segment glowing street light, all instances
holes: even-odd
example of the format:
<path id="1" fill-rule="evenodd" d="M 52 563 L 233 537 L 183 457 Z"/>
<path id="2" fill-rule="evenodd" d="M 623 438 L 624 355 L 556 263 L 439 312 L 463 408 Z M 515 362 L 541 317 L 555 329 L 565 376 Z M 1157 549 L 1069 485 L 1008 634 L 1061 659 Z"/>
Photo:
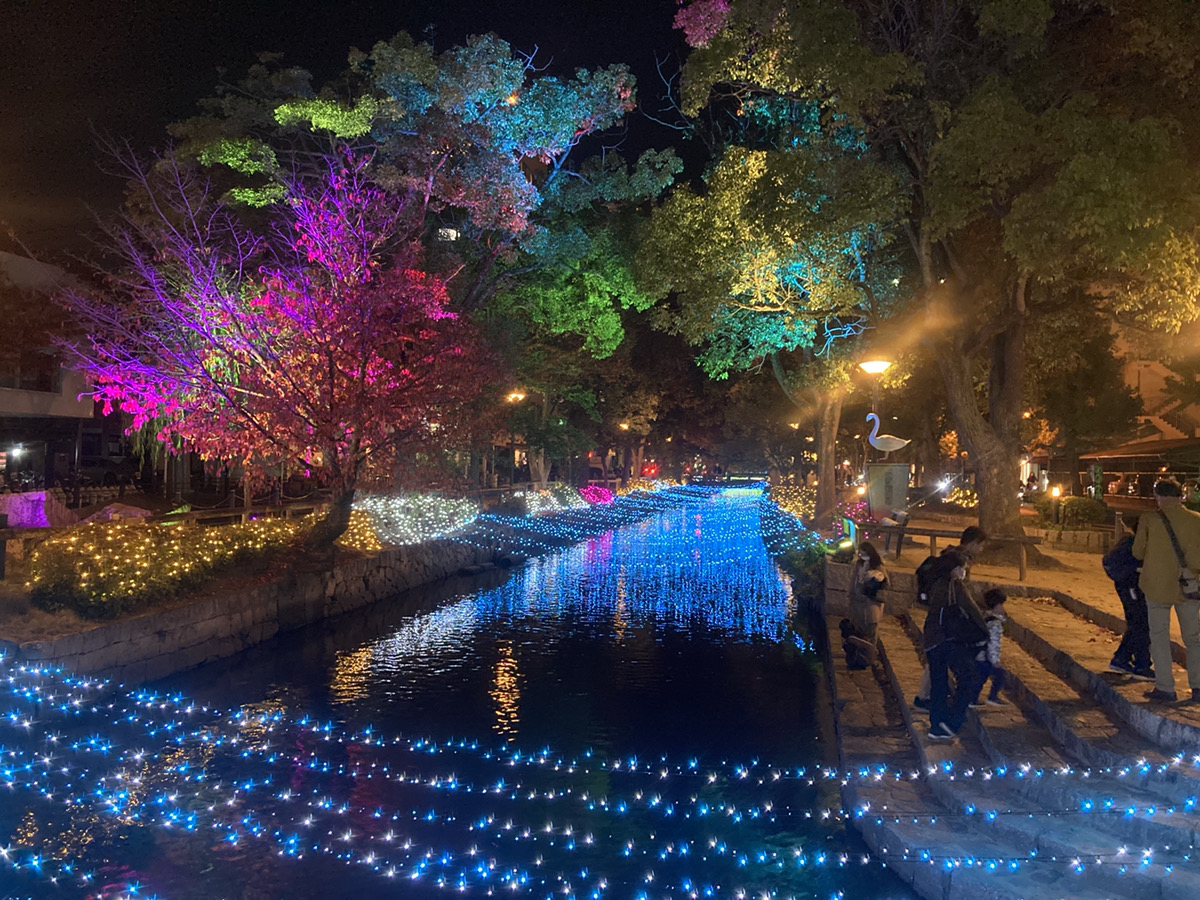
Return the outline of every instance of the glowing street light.
<path id="1" fill-rule="evenodd" d="M 859 368 L 865 372 L 872 375 L 881 375 L 892 366 L 892 361 L 881 359 L 865 360 L 859 364 Z"/>

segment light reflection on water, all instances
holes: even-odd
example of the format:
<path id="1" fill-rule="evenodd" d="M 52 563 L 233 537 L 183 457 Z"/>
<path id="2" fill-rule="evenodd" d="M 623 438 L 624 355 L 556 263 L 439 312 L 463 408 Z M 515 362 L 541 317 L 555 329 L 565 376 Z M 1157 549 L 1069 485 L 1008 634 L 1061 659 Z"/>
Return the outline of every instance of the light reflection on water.
<path id="1" fill-rule="evenodd" d="M 683 507 L 528 563 L 502 582 L 391 622 L 377 610 L 293 635 L 228 661 L 169 679 L 156 687 L 223 708 L 239 708 L 251 716 L 234 727 L 222 719 L 195 731 L 156 763 L 145 762 L 142 792 L 157 786 L 187 796 L 201 838 L 188 838 L 179 824 L 124 860 L 148 893 L 178 897 L 384 896 L 395 892 L 385 868 L 403 880 L 404 895 L 453 889 L 473 895 L 636 897 L 737 896 L 739 890 L 770 896 L 909 896 L 878 864 L 841 868 L 813 863 L 820 851 L 862 850 L 837 824 L 819 824 L 812 811 L 841 805 L 833 788 L 701 776 L 739 763 L 801 768 L 822 761 L 817 720 L 820 676 L 814 656 L 796 635 L 790 590 L 763 550 L 754 498 L 725 496 Z M 225 806 L 229 784 L 249 784 Z M 305 715 L 316 717 L 317 727 L 297 724 Z"/>

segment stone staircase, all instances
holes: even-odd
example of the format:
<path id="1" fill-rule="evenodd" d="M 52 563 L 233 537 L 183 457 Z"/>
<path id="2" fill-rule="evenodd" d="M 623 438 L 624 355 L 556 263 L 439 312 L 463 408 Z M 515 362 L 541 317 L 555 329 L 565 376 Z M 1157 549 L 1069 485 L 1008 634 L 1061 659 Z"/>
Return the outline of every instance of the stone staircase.
<path id="1" fill-rule="evenodd" d="M 836 713 L 843 783 L 843 801 L 873 852 L 925 898 L 1124 898 L 1174 900 L 1200 895 L 1200 706 L 1150 704 L 1141 696 L 1150 685 L 1106 672 L 1124 622 L 1061 592 L 1006 586 L 1010 618 L 1002 658 L 1009 675 L 1006 706 L 972 713 L 957 743 L 929 742 L 927 714 L 911 705 L 923 673 L 920 631 L 923 610 L 904 611 L 896 597 L 880 629 L 880 657 L 869 670 L 849 671 L 837 637 L 840 598 L 836 589 L 827 596 L 827 621 L 833 641 L 828 662 Z M 1174 647 L 1179 696 L 1188 696 L 1181 646 Z M 888 765 L 886 777 L 864 778 L 883 763 Z"/>

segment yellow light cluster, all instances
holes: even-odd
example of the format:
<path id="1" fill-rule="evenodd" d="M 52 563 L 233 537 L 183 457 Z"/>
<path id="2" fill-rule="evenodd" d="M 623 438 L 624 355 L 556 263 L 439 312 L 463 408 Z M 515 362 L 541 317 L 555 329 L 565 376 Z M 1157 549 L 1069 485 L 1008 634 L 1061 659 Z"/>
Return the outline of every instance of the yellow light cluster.
<path id="1" fill-rule="evenodd" d="M 197 582 L 217 569 L 243 559 L 278 549 L 289 543 L 303 526 L 296 522 L 282 519 L 268 519 L 215 528 L 139 523 L 111 523 L 86 525 L 47 539 L 32 554 L 28 587 L 38 605 L 51 610 L 71 607 L 85 617 L 108 618 L 147 601 L 161 599 Z"/>
<path id="2" fill-rule="evenodd" d="M 770 497 L 778 506 L 782 510 L 798 518 L 805 519 L 810 519 L 815 515 L 816 493 L 816 486 L 778 485 L 770 488 Z"/>
<path id="3" fill-rule="evenodd" d="M 966 509 L 972 509 L 977 507 L 979 502 L 978 494 L 973 488 L 966 486 L 958 486 L 945 498 L 945 502 L 957 505 Z"/>
<path id="4" fill-rule="evenodd" d="M 370 514 L 366 510 L 352 509 L 349 524 L 346 530 L 336 542 L 338 546 L 368 554 L 373 554 L 382 551 L 384 547 L 378 536 Z"/>
<path id="5" fill-rule="evenodd" d="M 654 491 L 664 489 L 669 487 L 678 486 L 678 482 L 673 478 L 652 480 L 640 477 L 630 478 L 626 486 L 620 487 L 617 491 L 618 496 L 625 496 L 637 491 Z"/>

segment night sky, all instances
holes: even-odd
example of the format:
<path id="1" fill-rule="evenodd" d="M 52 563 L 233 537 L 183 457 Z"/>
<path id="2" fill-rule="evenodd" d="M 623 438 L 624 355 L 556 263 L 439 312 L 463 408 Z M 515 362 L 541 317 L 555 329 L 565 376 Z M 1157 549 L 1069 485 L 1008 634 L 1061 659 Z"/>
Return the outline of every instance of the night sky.
<path id="1" fill-rule="evenodd" d="M 477 0 L 292 0 L 0 0 L 0 249 L 16 250 L 6 233 L 10 230 L 37 256 L 50 260 L 87 248 L 78 235 L 90 225 L 89 207 L 101 213 L 119 203 L 121 185 L 99 171 L 94 129 L 146 149 L 166 143 L 166 124 L 197 112 L 196 101 L 213 94 L 220 66 L 236 81 L 263 51 L 283 52 L 285 61 L 311 70 L 317 85 L 343 68 L 351 46 L 365 50 L 403 29 L 443 51 L 473 33 L 494 32 L 521 52 L 534 52 L 553 74 L 625 61 L 638 78 L 641 105 L 654 110 L 661 92 L 654 65 L 655 55 L 677 57 L 683 41 L 671 26 L 676 0 L 528 0 L 520 3 Z M 636 112 L 630 120 L 630 150 L 670 142 L 670 133 L 649 125 Z"/>

